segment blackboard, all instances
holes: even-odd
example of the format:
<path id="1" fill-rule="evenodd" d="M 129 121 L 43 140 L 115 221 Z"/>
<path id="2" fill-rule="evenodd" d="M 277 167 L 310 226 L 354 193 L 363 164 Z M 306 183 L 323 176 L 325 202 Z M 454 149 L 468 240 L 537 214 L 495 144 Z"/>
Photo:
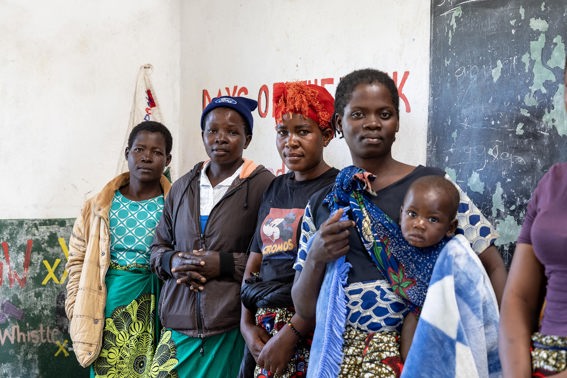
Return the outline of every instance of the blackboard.
<path id="1" fill-rule="evenodd" d="M 507 264 L 509 264 L 531 192 L 543 174 L 553 163 L 567 160 L 567 125 L 563 95 L 563 71 L 565 60 L 565 40 L 567 28 L 567 0 L 518 0 L 433 0 L 431 7 L 431 24 L 430 99 L 427 155 L 428 164 L 444 168 L 470 196 L 501 234 L 497 244 Z"/>
<path id="2" fill-rule="evenodd" d="M 68 333 L 68 322 L 64 311 L 65 288 L 67 281 L 67 273 L 64 268 L 67 260 L 67 246 L 74 219 L 56 219 L 54 220 L 0 220 L 0 241 L 1 245 L 0 260 L 0 377 L 89 377 L 89 370 L 81 368 L 76 360 Z"/>

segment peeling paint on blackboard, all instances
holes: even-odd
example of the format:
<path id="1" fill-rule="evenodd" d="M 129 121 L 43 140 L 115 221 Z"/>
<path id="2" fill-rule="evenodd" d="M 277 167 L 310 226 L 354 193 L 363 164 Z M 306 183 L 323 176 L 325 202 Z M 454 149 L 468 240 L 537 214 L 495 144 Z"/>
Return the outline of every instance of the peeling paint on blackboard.
<path id="1" fill-rule="evenodd" d="M 454 170 L 454 180 L 464 189 L 479 208 L 497 228 L 501 236 L 497 241 L 500 251 L 509 263 L 528 200 L 538 181 L 552 164 L 567 160 L 567 120 L 563 96 L 563 68 L 565 61 L 565 38 L 567 34 L 567 2 L 552 2 L 537 0 L 448 1 L 439 0 L 432 7 L 429 126 L 428 131 L 427 164 Z"/>
<path id="2" fill-rule="evenodd" d="M 545 32 L 547 31 L 549 26 L 547 22 L 544 20 L 540 18 L 533 18 L 531 19 L 530 20 L 530 27 L 534 30 L 538 31 Z"/>
<path id="3" fill-rule="evenodd" d="M 498 182 L 496 186 L 496 188 L 493 195 L 492 196 L 492 214 L 491 214 L 493 218 L 496 218 L 498 214 L 498 210 L 503 211 L 505 210 L 503 199 L 502 197 L 503 193 L 502 186 L 500 182 Z"/>
<path id="4" fill-rule="evenodd" d="M 495 243 L 496 246 L 503 246 L 507 245 L 511 243 L 515 243 L 518 237 L 521 228 L 521 224 L 511 215 L 505 215 L 504 218 L 497 220 L 495 225 L 498 232 L 500 236 Z"/>
<path id="5" fill-rule="evenodd" d="M 453 182 L 456 182 L 456 173 L 455 169 L 451 168 L 445 168 L 445 171 L 446 173 L 450 178 Z"/>
<path id="6" fill-rule="evenodd" d="M 467 185 L 470 190 L 481 194 L 484 192 L 484 184 L 481 180 L 481 178 L 478 172 L 472 172 L 467 182 Z"/>
<path id="7" fill-rule="evenodd" d="M 462 16 L 462 11 L 461 7 L 457 7 L 451 10 L 451 16 L 450 25 L 452 29 L 452 30 L 449 31 L 449 44 L 451 44 L 452 40 L 452 36 L 457 26 L 457 18 L 463 17 Z"/>
<path id="8" fill-rule="evenodd" d="M 496 67 L 492 70 L 493 81 L 495 82 L 500 78 L 502 67 L 502 62 L 499 60 L 498 59 Z"/>

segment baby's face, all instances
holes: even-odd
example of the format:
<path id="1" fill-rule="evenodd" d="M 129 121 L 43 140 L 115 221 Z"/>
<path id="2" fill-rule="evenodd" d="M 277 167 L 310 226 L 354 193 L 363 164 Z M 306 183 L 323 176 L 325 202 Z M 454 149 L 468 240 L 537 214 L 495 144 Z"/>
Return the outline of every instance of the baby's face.
<path id="1" fill-rule="evenodd" d="M 450 207 L 449 200 L 443 196 L 441 192 L 432 188 L 417 187 L 411 189 L 407 194 L 401 209 L 400 224 L 403 236 L 410 245 L 421 248 L 433 246 L 439 242 L 446 236 L 452 236 L 456 228 L 457 222 L 450 213 Z"/>

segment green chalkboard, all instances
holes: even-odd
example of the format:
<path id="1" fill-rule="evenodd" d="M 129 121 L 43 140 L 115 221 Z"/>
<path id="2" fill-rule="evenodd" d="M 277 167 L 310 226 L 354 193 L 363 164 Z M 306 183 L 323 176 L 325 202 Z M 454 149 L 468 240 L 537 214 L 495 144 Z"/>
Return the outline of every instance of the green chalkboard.
<path id="1" fill-rule="evenodd" d="M 496 227 L 501 236 L 496 243 L 508 264 L 511 258 L 530 196 L 538 181 L 554 162 L 567 161 L 567 126 L 563 98 L 563 69 L 565 61 L 565 40 L 567 36 L 567 0 L 433 0 L 431 4 L 431 23 L 430 101 L 427 156 L 428 164 L 444 168 L 469 195 Z"/>
<path id="2" fill-rule="evenodd" d="M 81 367 L 76 360 L 68 333 L 68 322 L 64 311 L 65 288 L 68 273 L 64 270 L 68 255 L 67 246 L 74 219 L 56 219 L 54 220 L 0 220 L 0 377 L 88 377 L 90 371 Z"/>

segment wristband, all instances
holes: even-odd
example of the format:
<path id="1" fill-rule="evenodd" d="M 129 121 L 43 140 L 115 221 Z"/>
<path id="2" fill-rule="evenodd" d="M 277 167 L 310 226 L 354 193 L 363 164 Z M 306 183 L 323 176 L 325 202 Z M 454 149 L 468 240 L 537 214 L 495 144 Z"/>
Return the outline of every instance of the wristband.
<path id="1" fill-rule="evenodd" d="M 296 336 L 300 339 L 304 338 L 303 337 L 299 331 L 298 331 L 290 320 L 290 321 L 287 322 L 287 324 Z"/>

